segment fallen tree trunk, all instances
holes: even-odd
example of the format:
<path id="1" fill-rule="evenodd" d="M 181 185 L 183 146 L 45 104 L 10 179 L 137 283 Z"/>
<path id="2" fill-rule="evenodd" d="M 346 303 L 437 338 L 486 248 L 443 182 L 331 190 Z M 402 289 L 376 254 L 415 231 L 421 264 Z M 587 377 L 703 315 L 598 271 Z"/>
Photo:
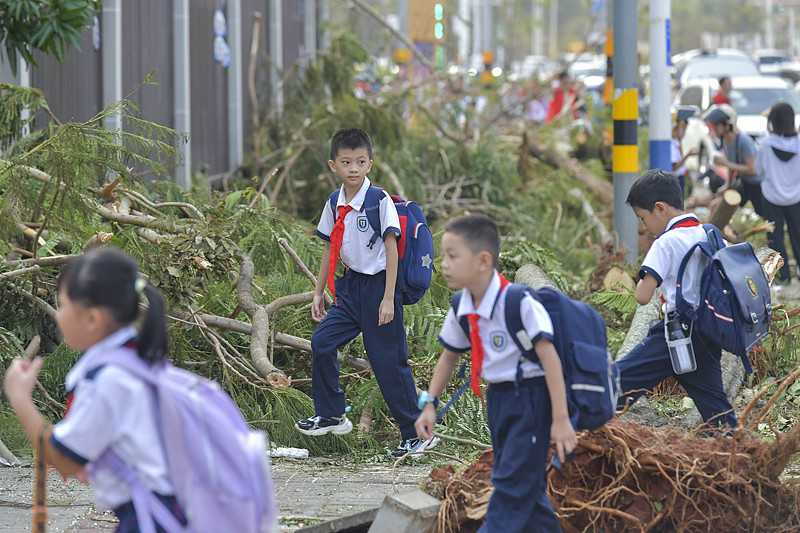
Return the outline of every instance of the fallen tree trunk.
<path id="1" fill-rule="evenodd" d="M 727 189 L 722 195 L 721 201 L 711 217 L 709 222 L 721 231 L 729 224 L 731 218 L 738 208 L 741 202 L 741 196 L 739 192 L 732 189 Z"/>
<path id="2" fill-rule="evenodd" d="M 571 173 L 574 178 L 585 186 L 591 194 L 595 196 L 602 204 L 611 206 L 613 205 L 614 197 L 613 185 L 606 180 L 599 177 L 583 166 L 565 155 L 533 139 L 529 139 L 529 149 L 530 153 L 547 164 L 555 168 L 564 169 Z"/>

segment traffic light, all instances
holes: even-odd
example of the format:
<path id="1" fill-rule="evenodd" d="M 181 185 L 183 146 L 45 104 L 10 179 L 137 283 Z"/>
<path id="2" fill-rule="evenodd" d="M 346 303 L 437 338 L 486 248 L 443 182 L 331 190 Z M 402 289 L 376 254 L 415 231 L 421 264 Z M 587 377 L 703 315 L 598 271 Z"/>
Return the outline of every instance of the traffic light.
<path id="1" fill-rule="evenodd" d="M 408 0 L 408 24 L 409 38 L 413 42 L 443 43 L 445 36 L 445 26 L 446 22 L 444 10 L 444 0 Z"/>
<path id="2" fill-rule="evenodd" d="M 440 41 L 444 39 L 444 7 L 441 2 L 437 2 L 434 6 L 434 36 L 437 41 Z"/>

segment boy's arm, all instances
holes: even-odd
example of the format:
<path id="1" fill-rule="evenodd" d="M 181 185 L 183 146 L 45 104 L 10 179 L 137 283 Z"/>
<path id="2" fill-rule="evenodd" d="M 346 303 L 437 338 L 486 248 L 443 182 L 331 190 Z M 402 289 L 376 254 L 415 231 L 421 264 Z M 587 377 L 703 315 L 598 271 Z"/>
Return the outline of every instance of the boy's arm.
<path id="1" fill-rule="evenodd" d="M 83 470 L 83 466 L 65 455 L 51 444 L 49 439 L 52 429 L 45 429 L 46 421 L 36 407 L 31 398 L 32 388 L 44 360 L 38 357 L 32 361 L 17 359 L 13 360 L 5 376 L 5 388 L 6 394 L 26 433 L 31 442 L 35 443 L 41 432 L 45 432 L 44 444 L 48 460 L 61 474 L 68 476 L 74 476 Z"/>
<path id="2" fill-rule="evenodd" d="M 536 343 L 534 348 L 544 372 L 552 409 L 552 420 L 551 437 L 555 443 L 557 456 L 562 463 L 566 461 L 566 456 L 574 450 L 577 444 L 577 438 L 573 427 L 570 421 L 567 407 L 566 392 L 561 362 L 553 344 L 548 338 L 542 338 Z"/>
<path id="3" fill-rule="evenodd" d="M 445 348 L 442 353 L 437 363 L 430 383 L 428 392 L 435 397 L 439 398 L 444 390 L 447 383 L 450 379 L 460 358 L 461 354 Z M 420 415 L 415 423 L 415 428 L 420 438 L 428 439 L 433 436 L 433 430 L 436 419 L 436 411 L 433 403 L 427 403 L 424 407 Z"/>
<path id="4" fill-rule="evenodd" d="M 379 308 L 379 316 L 378 325 L 380 326 L 391 322 L 394 317 L 394 300 L 397 277 L 398 265 L 398 253 L 395 233 L 389 232 L 384 239 L 386 262 L 385 292 Z"/>
<path id="5" fill-rule="evenodd" d="M 635 291 L 635 299 L 639 305 L 647 305 L 651 300 L 655 291 L 658 286 L 658 282 L 655 276 L 648 272 L 637 284 Z"/>
<path id="6" fill-rule="evenodd" d="M 326 314 L 325 305 L 324 292 L 327 282 L 331 249 L 331 244 L 328 240 L 325 245 L 321 260 L 320 268 L 315 287 L 312 303 L 312 318 L 318 322 L 322 320 Z"/>

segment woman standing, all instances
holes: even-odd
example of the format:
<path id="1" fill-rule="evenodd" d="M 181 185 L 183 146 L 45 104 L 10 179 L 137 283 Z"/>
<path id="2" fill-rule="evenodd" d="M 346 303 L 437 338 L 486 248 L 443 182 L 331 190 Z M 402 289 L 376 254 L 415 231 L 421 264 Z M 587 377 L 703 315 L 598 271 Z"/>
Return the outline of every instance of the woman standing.
<path id="1" fill-rule="evenodd" d="M 784 238 L 784 224 L 786 224 L 795 260 L 800 257 L 800 139 L 795 128 L 795 112 L 788 103 L 779 102 L 772 106 L 768 116 L 769 134 L 762 142 L 756 155 L 755 164 L 757 174 L 764 177 L 761 186 L 764 198 L 764 218 L 774 223 L 774 229 L 768 236 L 769 246 L 780 253 L 784 259 L 784 263 L 775 279 L 778 284 L 789 284 L 791 278 L 789 265 Z"/>

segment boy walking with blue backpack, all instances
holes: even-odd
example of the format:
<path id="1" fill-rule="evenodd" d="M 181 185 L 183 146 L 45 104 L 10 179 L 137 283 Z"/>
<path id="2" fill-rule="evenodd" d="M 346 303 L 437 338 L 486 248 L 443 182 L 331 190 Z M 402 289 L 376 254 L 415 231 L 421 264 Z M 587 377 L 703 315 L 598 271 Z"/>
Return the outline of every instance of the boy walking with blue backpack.
<path id="1" fill-rule="evenodd" d="M 642 306 L 649 303 L 657 287 L 661 287 L 665 319 L 653 323 L 646 338 L 617 363 L 620 376 L 622 396 L 618 400 L 619 407 L 629 405 L 670 376 L 674 376 L 694 402 L 707 425 L 711 427 L 719 426 L 736 427 L 737 420 L 724 389 L 720 362 L 721 347 L 678 313 L 677 302 L 685 299 L 695 309 L 700 302 L 700 280 L 706 265 L 702 253 L 694 251 L 695 244 L 708 241 L 707 228 L 700 224 L 695 215 L 683 211 L 683 196 L 680 183 L 674 175 L 658 170 L 651 170 L 642 175 L 631 187 L 626 203 L 630 205 L 649 233 L 656 237 L 642 264 L 635 292 L 636 301 Z M 695 362 L 686 368 L 677 370 L 672 361 L 664 325 L 676 324 L 675 329 L 682 342 L 691 341 Z M 678 273 L 686 257 L 683 274 Z M 669 334 L 672 339 L 674 331 L 670 328 Z"/>
<path id="2" fill-rule="evenodd" d="M 393 199 L 383 190 L 373 186 L 366 176 L 372 165 L 372 144 L 367 133 L 354 127 L 337 131 L 331 142 L 329 167 L 343 182 L 341 189 L 333 193 L 323 210 L 316 234 L 326 241 L 312 305 L 312 317 L 321 323 L 312 335 L 312 393 L 316 416 L 296 422 L 296 429 L 305 435 L 346 434 L 352 430 L 352 424 L 345 414 L 345 396 L 339 385 L 338 348 L 362 333 L 366 352 L 382 394 L 400 429 L 402 441 L 391 455 L 400 457 L 410 452 L 419 452 L 436 444 L 438 439 L 418 439 L 413 424 L 419 414 L 415 384 L 408 360 L 408 351 L 403 319 L 403 302 L 413 300 L 404 289 L 410 286 L 402 275 L 398 278 L 398 239 L 415 239 L 424 229 L 419 222 L 407 232 L 401 232 L 401 222 Z M 327 283 L 335 302 L 326 313 L 324 305 L 324 290 Z M 432 239 L 428 253 L 419 258 L 419 263 L 431 269 Z M 345 275 L 333 282 L 339 257 L 346 267 Z M 382 231 L 377 231 L 375 218 Z"/>
<path id="3" fill-rule="evenodd" d="M 569 417 L 561 361 L 552 341 L 554 330 L 550 317 L 542 304 L 528 294 L 524 295 L 519 305 L 522 324 L 539 362 L 523 359 L 506 321 L 506 306 L 512 285 L 496 269 L 499 253 L 499 235 L 495 224 L 485 215 L 456 217 L 447 224 L 442 241 L 443 259 L 441 264 L 445 279 L 450 287 L 463 289 L 458 304 L 448 311 L 439 339 L 444 349 L 434 371 L 429 390 L 419 397 L 424 407 L 415 425 L 420 438 L 432 438 L 439 397 L 444 390 L 462 353 L 471 350 L 472 358 L 470 388 L 481 397 L 480 377 L 487 379 L 487 412 L 494 450 L 492 478 L 494 489 L 481 532 L 525 533 L 562 531 L 546 493 L 546 465 L 551 436 L 555 442 L 557 456 L 562 463 L 577 445 L 577 438 Z M 468 335 L 459 321 L 465 318 L 469 321 Z"/>

